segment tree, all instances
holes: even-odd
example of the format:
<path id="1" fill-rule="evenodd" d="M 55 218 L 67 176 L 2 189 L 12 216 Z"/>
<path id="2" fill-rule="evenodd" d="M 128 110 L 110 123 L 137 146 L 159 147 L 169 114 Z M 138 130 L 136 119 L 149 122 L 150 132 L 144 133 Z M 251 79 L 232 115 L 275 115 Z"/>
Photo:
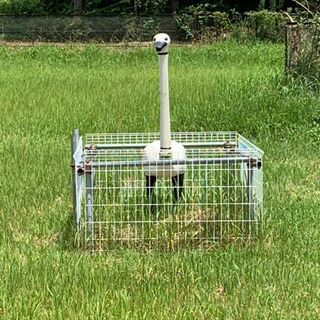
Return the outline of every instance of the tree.
<path id="1" fill-rule="evenodd" d="M 134 15 L 137 19 L 138 13 L 138 0 L 134 0 Z"/>
<path id="2" fill-rule="evenodd" d="M 74 7 L 74 15 L 82 15 L 83 11 L 82 2 L 82 0 L 75 0 L 73 1 Z"/>
<path id="3" fill-rule="evenodd" d="M 179 0 L 171 0 L 171 5 L 172 13 L 178 13 L 179 9 Z"/>

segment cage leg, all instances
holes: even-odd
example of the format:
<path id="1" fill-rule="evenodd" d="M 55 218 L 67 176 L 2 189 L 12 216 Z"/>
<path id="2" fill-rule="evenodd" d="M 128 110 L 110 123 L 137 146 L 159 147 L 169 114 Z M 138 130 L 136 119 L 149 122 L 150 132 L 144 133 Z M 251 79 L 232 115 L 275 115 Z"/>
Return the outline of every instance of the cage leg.
<path id="1" fill-rule="evenodd" d="M 77 223 L 77 198 L 76 181 L 77 177 L 76 174 L 75 161 L 73 157 L 73 156 L 76 150 L 79 139 L 79 131 L 78 129 L 74 129 L 73 133 L 71 136 L 71 158 L 72 178 L 73 198 L 73 222 L 75 226 Z"/>
<path id="2" fill-rule="evenodd" d="M 153 191 L 157 178 L 156 176 L 146 176 L 146 185 L 148 200 L 149 198 L 149 201 L 152 196 Z"/>
<path id="3" fill-rule="evenodd" d="M 147 195 L 149 203 L 151 202 L 152 198 L 152 196 L 155 184 L 156 184 L 157 178 L 156 176 L 146 176 L 146 183 Z M 152 204 L 150 208 L 150 209 L 153 214 L 154 210 L 154 205 Z"/>
<path id="4" fill-rule="evenodd" d="M 174 192 L 175 200 L 178 202 L 182 194 L 183 189 L 184 175 L 185 174 L 181 174 L 173 177 L 172 178 L 172 183 L 174 187 Z"/>
<path id="5" fill-rule="evenodd" d="M 86 204 L 87 214 L 86 218 L 87 222 L 87 233 L 88 245 L 93 245 L 94 234 L 93 225 L 93 179 L 94 175 L 92 171 L 87 171 L 86 174 Z"/>
<path id="6" fill-rule="evenodd" d="M 252 220 L 254 219 L 255 211 L 253 195 L 253 169 L 251 165 L 249 163 L 248 168 L 248 191 L 249 209 L 249 219 Z"/>

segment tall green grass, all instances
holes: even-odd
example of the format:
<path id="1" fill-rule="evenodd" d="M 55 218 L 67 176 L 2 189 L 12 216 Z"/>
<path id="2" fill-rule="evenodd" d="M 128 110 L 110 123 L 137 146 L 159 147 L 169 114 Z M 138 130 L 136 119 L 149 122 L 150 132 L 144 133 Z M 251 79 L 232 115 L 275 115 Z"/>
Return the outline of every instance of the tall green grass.
<path id="1" fill-rule="evenodd" d="M 288 83 L 283 76 L 283 46 L 271 44 L 239 44 L 226 42 L 197 48 L 172 48 L 170 52 L 170 78 L 172 126 L 173 131 L 235 130 L 247 137 L 265 151 L 264 164 L 264 240 L 242 248 L 233 246 L 221 247 L 212 252 L 188 251 L 148 254 L 131 250 L 123 250 L 91 256 L 76 248 L 74 244 L 75 235 L 72 226 L 72 205 L 70 167 L 70 133 L 76 126 L 83 132 L 138 132 L 159 130 L 158 75 L 157 58 L 153 48 L 122 51 L 116 51 L 90 46 L 83 48 L 62 48 L 45 46 L 16 49 L 0 47 L 0 166 L 2 175 L 0 183 L 0 316 L 4 319 L 286 319 L 316 319 L 320 311 L 319 208 L 320 203 L 319 184 L 319 137 L 320 101 L 319 94 L 297 83 Z"/>

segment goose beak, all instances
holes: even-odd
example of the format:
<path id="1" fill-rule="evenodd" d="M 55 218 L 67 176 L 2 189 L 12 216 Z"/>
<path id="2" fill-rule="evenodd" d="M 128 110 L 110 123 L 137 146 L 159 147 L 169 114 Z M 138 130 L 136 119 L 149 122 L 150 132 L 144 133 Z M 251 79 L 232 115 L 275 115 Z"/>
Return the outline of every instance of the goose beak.
<path id="1" fill-rule="evenodd" d="M 155 45 L 156 51 L 159 52 L 168 44 L 166 42 L 158 41 L 154 43 Z"/>

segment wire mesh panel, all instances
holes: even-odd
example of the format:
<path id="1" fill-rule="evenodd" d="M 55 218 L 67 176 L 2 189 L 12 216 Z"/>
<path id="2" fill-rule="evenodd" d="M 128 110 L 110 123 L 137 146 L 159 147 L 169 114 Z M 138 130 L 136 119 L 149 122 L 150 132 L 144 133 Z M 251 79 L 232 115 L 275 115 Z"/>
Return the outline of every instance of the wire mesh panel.
<path id="1" fill-rule="evenodd" d="M 144 147 L 160 137 L 158 133 L 124 134 L 89 134 L 86 138 L 86 143 L 81 162 L 76 173 L 84 176 L 82 194 L 84 200 L 78 227 L 82 244 L 94 251 L 103 251 L 121 247 L 149 250 L 159 249 L 210 248 L 219 243 L 246 242 L 257 235 L 261 229 L 263 199 L 262 198 L 262 151 L 235 132 L 203 132 L 199 133 L 172 133 L 172 139 L 183 144 L 186 150 L 186 159 L 174 160 L 168 157 L 151 162 L 144 159 L 143 154 Z M 166 178 L 157 178 L 151 194 L 148 189 L 149 170 L 172 172 L 176 166 L 184 168 L 182 175 L 173 175 Z M 181 186 L 181 195 L 177 196 L 177 185 Z"/>

